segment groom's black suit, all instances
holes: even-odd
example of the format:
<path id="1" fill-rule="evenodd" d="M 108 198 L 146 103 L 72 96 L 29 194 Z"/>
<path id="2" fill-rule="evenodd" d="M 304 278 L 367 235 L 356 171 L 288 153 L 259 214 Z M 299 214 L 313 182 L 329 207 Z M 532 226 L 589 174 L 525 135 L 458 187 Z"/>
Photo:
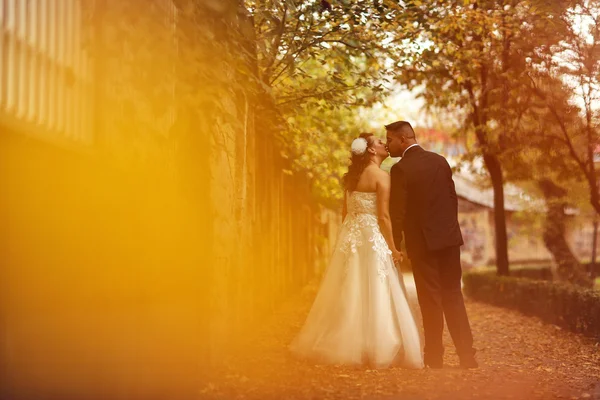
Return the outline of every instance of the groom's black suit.
<path id="1" fill-rule="evenodd" d="M 391 186 L 390 209 L 395 244 L 399 248 L 402 241 L 402 231 L 406 240 L 406 248 L 412 264 L 419 302 L 422 311 L 425 334 L 425 362 L 432 365 L 441 364 L 443 355 L 442 336 L 445 316 L 448 327 L 459 356 L 463 359 L 474 356 L 473 340 L 460 286 L 461 280 L 460 247 L 463 241 L 458 222 L 458 202 L 451 170 L 445 158 L 439 155 L 425 150 L 417 145 L 407 150 L 402 159 L 391 168 Z"/>

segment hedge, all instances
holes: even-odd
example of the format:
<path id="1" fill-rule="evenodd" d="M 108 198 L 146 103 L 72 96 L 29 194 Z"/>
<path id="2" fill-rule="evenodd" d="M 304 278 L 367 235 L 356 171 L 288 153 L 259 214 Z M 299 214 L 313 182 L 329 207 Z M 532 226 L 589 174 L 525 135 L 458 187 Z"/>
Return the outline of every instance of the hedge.
<path id="1" fill-rule="evenodd" d="M 531 279 L 540 280 L 553 280 L 553 273 L 550 266 L 526 266 L 522 267 L 516 268 L 510 270 L 510 276 L 514 277 Z M 589 274 L 592 270 L 592 265 L 589 263 L 583 263 L 582 265 Z M 600 276 L 600 264 L 596 263 L 594 267 L 595 276 Z"/>
<path id="2" fill-rule="evenodd" d="M 526 267 L 511 269 L 510 274 L 511 277 L 531 279 L 538 280 L 545 280 L 549 281 L 553 280 L 553 274 L 551 269 L 548 265 L 547 267 Z"/>
<path id="3" fill-rule="evenodd" d="M 520 311 L 527 315 L 536 316 L 549 323 L 555 324 L 577 333 L 581 333 L 587 336 L 600 340 L 600 291 L 576 287 L 566 283 L 510 277 L 498 277 L 494 271 L 477 272 L 464 273 L 464 288 L 467 295 L 476 300 Z"/>

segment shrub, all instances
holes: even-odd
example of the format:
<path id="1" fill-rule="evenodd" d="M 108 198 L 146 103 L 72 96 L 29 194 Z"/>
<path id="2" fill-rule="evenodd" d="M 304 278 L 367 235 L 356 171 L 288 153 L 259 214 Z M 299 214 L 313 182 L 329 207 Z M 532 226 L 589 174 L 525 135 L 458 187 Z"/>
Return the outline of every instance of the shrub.
<path id="1" fill-rule="evenodd" d="M 545 280 L 550 281 L 554 279 L 551 267 L 549 266 L 522 266 L 524 267 L 511 268 L 510 273 L 510 277 L 524 278 L 538 280 Z M 594 276 L 600 276 L 600 263 L 596 263 L 594 267 Z M 592 273 L 592 267 L 591 263 L 583 263 L 583 266 L 588 273 Z"/>
<path id="2" fill-rule="evenodd" d="M 526 279 L 514 277 L 500 277 L 491 271 L 465 273 L 464 278 L 465 291 L 468 296 L 476 300 L 520 311 L 525 314 L 539 317 L 545 321 L 594 338 L 600 341 L 600 292 L 560 282 Z"/>
<path id="3" fill-rule="evenodd" d="M 526 267 L 511 269 L 510 274 L 511 277 L 550 281 L 553 280 L 553 276 L 551 268 L 548 265 L 543 267 Z"/>

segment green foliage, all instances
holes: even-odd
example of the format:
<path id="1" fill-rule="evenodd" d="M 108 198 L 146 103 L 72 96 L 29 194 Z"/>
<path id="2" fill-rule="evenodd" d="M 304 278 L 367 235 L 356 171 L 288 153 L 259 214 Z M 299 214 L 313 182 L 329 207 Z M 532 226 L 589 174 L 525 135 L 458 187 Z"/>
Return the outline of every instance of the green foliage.
<path id="1" fill-rule="evenodd" d="M 359 108 L 370 106 L 384 97 L 386 83 L 392 73 L 390 59 L 394 57 L 396 47 L 392 45 L 390 33 L 402 19 L 402 9 L 392 1 L 383 1 L 378 3 L 350 2 L 329 3 L 320 1 L 246 1 L 246 5 L 253 18 L 257 45 L 258 75 L 262 86 L 273 100 L 273 107 L 285 123 L 279 125 L 284 154 L 293 160 L 293 170 L 311 178 L 315 195 L 324 203 L 335 204 L 343 197 L 339 179 L 346 170 L 350 141 L 364 129 L 365 125 L 357 115 Z"/>
<path id="2" fill-rule="evenodd" d="M 477 147 L 470 147 L 469 159 L 486 154 L 498 156 L 509 180 L 522 181 L 548 179 L 566 188 L 588 188 L 586 197 L 598 211 L 600 207 L 594 175 L 593 154 L 598 141 L 598 108 L 593 105 L 599 91 L 600 52 L 596 51 L 600 38 L 600 3 L 596 0 L 578 0 L 550 3 L 539 0 L 508 1 L 455 1 L 413 2 L 414 7 L 408 7 L 405 18 L 413 23 L 396 33 L 403 38 L 404 50 L 408 56 L 400 60 L 396 79 L 410 88 L 423 87 L 422 94 L 431 110 L 450 109 L 461 121 L 463 135 L 476 137 Z"/>
<path id="3" fill-rule="evenodd" d="M 564 327 L 572 331 L 600 339 L 600 292 L 589 289 L 584 289 L 562 283 L 510 277 L 499 277 L 493 272 L 471 272 L 464 275 L 465 292 L 475 300 L 487 302 L 499 306 L 515 309 L 527 314 L 541 317 L 544 321 Z"/>
<path id="4" fill-rule="evenodd" d="M 511 277 L 518 278 L 522 278 L 536 280 L 550 281 L 553 280 L 553 276 L 551 268 L 549 266 L 541 267 L 531 267 L 511 268 Z"/>
<path id="5" fill-rule="evenodd" d="M 511 144 L 511 138 L 514 132 L 514 122 L 519 120 L 516 110 L 521 107 L 522 98 L 513 93 L 514 88 L 524 85 L 532 68 L 530 60 L 537 60 L 536 52 L 559 41 L 553 26 L 554 20 L 563 10 L 560 6 L 548 5 L 543 0 L 526 0 L 509 2 L 495 1 L 441 1 L 411 2 L 406 11 L 407 26 L 395 32 L 402 45 L 405 56 L 398 61 L 396 80 L 410 88 L 422 88 L 422 95 L 431 110 L 454 110 L 460 122 L 464 143 L 471 143 L 475 137 L 476 146 L 469 146 L 469 153 L 464 157 L 470 160 L 481 157 L 494 189 L 496 257 L 498 270 L 504 274 L 508 273 L 507 233 L 503 201 L 505 180 L 500 157 Z"/>
<path id="6" fill-rule="evenodd" d="M 355 110 L 344 108 L 336 108 L 329 110 L 323 110 L 318 117 L 309 109 L 303 110 L 294 116 L 288 117 L 289 128 L 286 134 L 286 147 L 296 171 L 304 171 L 313 184 L 313 192 L 318 199 L 328 205 L 337 207 L 343 197 L 343 189 L 341 185 L 341 178 L 346 171 L 350 156 L 350 142 L 362 131 L 368 131 L 367 123 L 358 117 Z"/>
<path id="7" fill-rule="evenodd" d="M 560 41 L 554 20 L 565 9 L 542 1 L 522 0 L 508 4 L 498 1 L 484 2 L 466 1 L 436 1 L 409 8 L 406 17 L 411 23 L 407 28 L 399 32 L 397 36 L 404 37 L 404 51 L 407 56 L 398 63 L 397 80 L 410 88 L 423 87 L 422 95 L 431 109 L 452 109 L 463 122 L 462 127 L 465 134 L 477 136 L 478 147 L 474 149 L 475 154 L 490 153 L 497 154 L 502 152 L 513 132 L 512 127 L 516 114 L 524 99 L 514 90 L 528 81 L 527 73 L 534 69 L 539 59 L 537 52 Z"/>
<path id="8" fill-rule="evenodd" d="M 590 203 L 599 211 L 600 205 L 592 156 L 598 141 L 597 124 L 589 111 L 596 84 L 598 52 L 593 51 L 595 40 L 584 44 L 581 35 L 574 34 L 573 14 L 585 14 L 592 22 L 592 37 L 598 37 L 598 1 L 547 2 L 540 0 L 518 0 L 514 1 L 450 1 L 412 2 L 413 7 L 407 7 L 407 19 L 411 21 L 410 28 L 398 31 L 408 57 L 401 59 L 397 80 L 410 88 L 422 88 L 422 94 L 431 110 L 455 110 L 466 143 L 476 142 L 465 158 L 469 161 L 481 156 L 492 181 L 496 201 L 503 197 L 503 184 L 507 179 L 539 192 L 537 186 L 550 182 L 566 196 L 544 196 L 549 210 L 557 211 L 565 204 L 581 203 L 581 198 L 567 198 L 567 193 L 580 193 L 583 186 L 589 188 Z M 495 209 L 498 269 L 506 272 L 508 267 L 502 206 Z M 565 253 L 557 251 L 558 234 L 555 241 L 545 241 L 554 255 Z M 584 93 L 581 107 L 571 103 L 578 91 Z M 568 86 L 569 80 L 578 84 Z"/>
<path id="9" fill-rule="evenodd" d="M 375 8 L 372 3 L 356 2 L 343 2 L 331 5 L 320 0 L 296 1 L 255 0 L 245 2 L 254 22 L 258 52 L 257 57 L 262 82 L 274 91 L 279 104 L 292 104 L 296 101 L 308 98 L 319 98 L 334 102 L 347 103 L 348 92 L 352 87 L 376 90 L 383 75 L 382 56 L 393 51 L 394 46 L 387 42 L 389 32 L 402 19 L 401 8 L 391 1 L 384 1 Z M 315 75 L 315 67 L 321 68 L 321 73 Z M 363 104 L 365 99 L 353 99 Z"/>
<path id="10" fill-rule="evenodd" d="M 515 268 L 514 266 L 511 270 L 511 277 L 520 278 L 524 278 L 536 280 L 545 280 L 550 281 L 554 279 L 554 277 L 551 266 L 546 265 L 538 266 L 522 266 Z M 581 264 L 588 274 L 592 269 L 591 263 Z M 594 269 L 596 273 L 600 272 L 600 266 L 597 264 Z"/>

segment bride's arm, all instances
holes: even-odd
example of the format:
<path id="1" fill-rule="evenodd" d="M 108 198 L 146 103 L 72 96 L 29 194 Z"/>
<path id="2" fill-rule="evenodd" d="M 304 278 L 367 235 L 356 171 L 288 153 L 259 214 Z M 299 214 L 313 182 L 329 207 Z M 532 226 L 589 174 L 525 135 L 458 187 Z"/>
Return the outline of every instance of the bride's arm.
<path id="1" fill-rule="evenodd" d="M 378 222 L 382 233 L 390 249 L 395 257 L 396 257 L 399 252 L 396 248 L 393 237 L 391 219 L 389 210 L 390 188 L 391 190 L 390 178 L 389 174 L 383 172 L 377 183 L 377 202 Z"/>

